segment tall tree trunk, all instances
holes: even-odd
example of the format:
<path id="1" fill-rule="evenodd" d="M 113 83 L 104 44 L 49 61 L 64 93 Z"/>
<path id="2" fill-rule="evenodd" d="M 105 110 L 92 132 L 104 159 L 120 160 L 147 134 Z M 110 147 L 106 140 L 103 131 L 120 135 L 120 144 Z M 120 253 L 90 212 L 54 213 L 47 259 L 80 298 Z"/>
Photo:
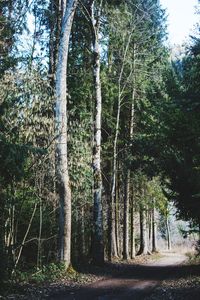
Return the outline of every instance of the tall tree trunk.
<path id="1" fill-rule="evenodd" d="M 49 4 L 49 9 L 51 16 L 51 18 L 49 18 L 49 25 L 50 29 L 49 40 L 49 73 L 51 85 L 54 86 L 55 80 L 55 48 L 59 47 L 55 43 L 56 34 L 55 34 L 57 27 L 57 21 L 59 14 L 59 5 L 58 0 L 51 0 Z M 59 43 L 59 39 L 56 39 L 56 42 Z M 59 35 L 60 37 L 60 32 Z"/>
<path id="2" fill-rule="evenodd" d="M 55 85 L 56 69 L 58 58 L 58 50 L 60 41 L 61 31 L 61 25 L 64 14 L 64 5 L 66 8 L 66 1 L 60 0 L 50 0 L 49 7 L 49 8 L 51 15 L 50 22 L 49 27 L 50 25 L 49 45 L 49 70 L 50 82 L 53 88 Z"/>
<path id="3" fill-rule="evenodd" d="M 104 252 L 103 229 L 103 223 L 102 200 L 102 187 L 101 164 L 101 125 L 102 103 L 101 87 L 100 70 L 100 52 L 99 37 L 100 17 L 100 13 L 102 4 L 102 0 L 99 8 L 97 17 L 95 20 L 94 11 L 94 1 L 92 1 L 91 11 L 91 15 L 93 27 L 93 53 L 94 57 L 93 72 L 94 76 L 95 98 L 95 103 L 94 126 L 94 135 L 93 158 L 93 172 L 94 184 L 93 188 L 94 210 L 94 215 L 93 213 L 94 221 L 93 247 L 93 262 L 98 265 L 104 264 Z"/>
<path id="4" fill-rule="evenodd" d="M 81 257 L 84 258 L 86 253 L 85 238 L 85 213 L 84 206 L 82 206 L 81 210 L 81 214 L 80 219 L 81 217 L 80 223 L 81 221 Z"/>
<path id="5" fill-rule="evenodd" d="M 131 184 L 130 186 L 131 178 L 131 173 L 129 169 L 128 168 L 126 179 L 125 185 L 126 183 L 125 189 L 124 208 L 124 218 L 123 237 L 124 235 L 123 242 L 123 258 L 125 259 L 129 259 L 129 210 L 130 202 Z M 134 122 L 135 98 L 135 86 L 133 89 L 132 96 L 131 111 L 129 128 L 129 132 L 130 146 L 133 138 Z M 134 64 L 134 69 L 135 67 L 135 62 Z M 133 219 L 133 214 L 132 216 Z M 132 212 L 133 213 L 133 209 Z"/>
<path id="6" fill-rule="evenodd" d="M 130 171 L 128 170 L 126 177 L 125 185 L 125 189 L 124 206 L 124 218 L 123 235 L 123 259 L 125 259 L 125 260 L 129 259 L 129 205 L 130 187 Z"/>
<path id="7" fill-rule="evenodd" d="M 68 171 L 67 142 L 67 97 L 66 93 L 67 89 L 67 68 L 69 45 L 69 41 L 74 15 L 78 2 L 78 0 L 69 0 L 66 6 L 65 13 L 62 21 L 60 42 L 58 52 L 58 60 L 56 74 L 56 120 L 57 142 L 57 170 L 58 174 L 57 183 L 57 187 L 59 195 L 60 208 L 59 223 L 60 232 L 59 241 L 59 257 L 60 261 L 64 263 L 66 268 L 68 268 L 71 262 L 71 190 Z"/>
<path id="8" fill-rule="evenodd" d="M 110 247 L 109 259 L 111 260 L 116 257 L 118 256 L 117 250 L 117 246 L 115 230 L 115 222 L 116 218 L 115 214 L 116 210 L 115 205 L 116 182 L 117 172 L 117 144 L 119 132 L 120 110 L 121 112 L 121 99 L 120 90 L 119 92 L 118 101 L 117 114 L 114 143 L 113 148 L 113 164 L 112 169 L 113 167 L 112 174 L 111 194 L 110 205 L 110 240 L 109 238 L 110 245 L 109 249 Z"/>
<path id="9" fill-rule="evenodd" d="M 119 226 L 120 216 L 119 199 L 119 180 L 117 177 L 116 184 L 116 188 L 115 205 L 115 229 L 116 239 L 117 255 L 120 256 L 120 237 Z"/>
<path id="10" fill-rule="evenodd" d="M 131 110 L 130 129 L 130 147 L 132 147 L 132 145 L 134 134 L 134 128 L 135 110 L 135 103 L 136 85 L 136 73 L 135 75 L 136 67 L 136 45 L 134 42 L 133 64 L 133 86 L 132 97 Z M 136 254 L 135 243 L 135 206 L 134 195 L 133 186 L 131 187 L 132 191 L 131 216 L 131 259 L 134 259 Z"/>
<path id="11" fill-rule="evenodd" d="M 139 255 L 144 255 L 148 254 L 147 231 L 147 227 L 146 212 L 143 206 L 141 206 L 140 209 L 140 248 L 138 254 Z"/>
<path id="12" fill-rule="evenodd" d="M 153 231 L 152 219 L 153 211 L 151 207 L 148 209 L 148 233 L 149 231 L 148 238 L 148 249 L 152 249 L 152 244 L 153 234 L 152 229 Z"/>
<path id="13" fill-rule="evenodd" d="M 117 168 L 117 144 L 119 129 L 120 112 L 121 106 L 121 100 L 119 97 L 118 101 L 117 118 L 116 122 L 115 135 L 114 143 L 113 148 L 113 167 L 112 182 L 111 189 L 110 210 L 110 236 L 109 241 L 110 245 L 109 254 L 109 259 L 111 260 L 116 257 L 118 256 L 117 250 L 117 246 L 115 230 L 115 222 L 116 218 L 115 213 L 116 213 L 115 202 L 116 184 Z"/>
<path id="14" fill-rule="evenodd" d="M 127 54 L 130 45 L 131 37 L 131 33 L 130 35 L 127 44 L 126 44 L 123 56 L 121 69 L 120 72 L 118 82 L 118 94 L 117 111 L 117 115 L 115 129 L 115 134 L 113 148 L 113 163 L 111 191 L 110 208 L 110 250 L 109 257 L 111 261 L 113 257 L 118 257 L 115 229 L 115 197 L 116 187 L 117 165 L 117 145 L 119 133 L 120 117 L 121 111 L 122 93 L 123 95 L 122 81 L 124 70 Z"/>
<path id="15" fill-rule="evenodd" d="M 37 268 L 40 268 L 42 264 L 42 252 L 41 254 L 42 246 L 42 234 L 43 218 L 43 212 L 42 201 L 40 197 L 39 202 L 39 207 L 40 215 L 39 222 L 39 226 L 38 243 L 37 260 Z"/>
<path id="16" fill-rule="evenodd" d="M 34 219 L 37 207 L 37 203 L 36 203 L 33 210 L 29 223 L 24 236 L 20 246 L 19 249 L 15 262 L 12 272 L 12 276 L 14 274 L 18 265 L 19 261 L 21 257 L 22 252 L 25 244 L 32 225 L 33 219 Z"/>
<path id="17" fill-rule="evenodd" d="M 166 224 L 167 238 L 167 243 L 168 249 L 170 252 L 171 248 L 171 235 L 169 223 L 169 219 L 167 215 L 166 220 Z"/>
<path id="18" fill-rule="evenodd" d="M 136 252 L 135 245 L 135 208 L 134 197 L 132 193 L 131 213 L 131 259 L 134 259 L 135 257 Z"/>
<path id="19" fill-rule="evenodd" d="M 155 200 L 153 200 L 152 218 L 152 252 L 156 252 L 158 251 L 157 248 L 157 226 L 155 216 L 156 211 L 155 208 Z"/>

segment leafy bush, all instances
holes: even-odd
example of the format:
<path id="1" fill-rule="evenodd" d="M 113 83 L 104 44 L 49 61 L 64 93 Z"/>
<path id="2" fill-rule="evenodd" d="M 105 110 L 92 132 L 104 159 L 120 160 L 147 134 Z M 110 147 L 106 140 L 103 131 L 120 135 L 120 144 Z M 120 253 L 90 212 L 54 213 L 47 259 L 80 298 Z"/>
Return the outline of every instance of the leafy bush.
<path id="1" fill-rule="evenodd" d="M 196 243 L 195 250 L 197 251 L 197 255 L 200 259 L 200 241 L 199 239 Z"/>
<path id="2" fill-rule="evenodd" d="M 75 279 L 77 276 L 77 272 L 72 268 L 70 267 L 67 271 L 64 264 L 59 264 L 51 263 L 51 264 L 44 266 L 40 269 L 31 269 L 33 270 L 27 272 L 21 271 L 17 271 L 15 275 L 14 281 L 24 283 L 38 283 L 52 281 L 62 278 L 68 278 L 72 279 L 73 278 Z"/>
<path id="3" fill-rule="evenodd" d="M 186 254 L 189 260 L 189 263 L 192 264 L 200 264 L 200 251 L 199 253 L 200 248 L 199 247 L 196 253 L 195 252 L 191 252 L 187 253 Z M 198 241 L 198 243 L 198 248 L 200 245 Z"/>

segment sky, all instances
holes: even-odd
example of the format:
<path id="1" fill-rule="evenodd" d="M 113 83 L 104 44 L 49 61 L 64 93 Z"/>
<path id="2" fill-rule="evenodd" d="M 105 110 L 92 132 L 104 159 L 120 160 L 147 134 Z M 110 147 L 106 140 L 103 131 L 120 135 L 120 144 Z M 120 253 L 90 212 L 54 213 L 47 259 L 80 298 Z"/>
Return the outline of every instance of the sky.
<path id="1" fill-rule="evenodd" d="M 194 26 L 199 20 L 199 15 L 198 17 L 195 13 L 195 6 L 197 6 L 198 2 L 198 0 L 160 0 L 160 2 L 163 8 L 167 8 L 168 21 L 168 25 L 169 39 L 170 44 L 177 44 L 182 45 L 188 38 L 191 33 Z"/>

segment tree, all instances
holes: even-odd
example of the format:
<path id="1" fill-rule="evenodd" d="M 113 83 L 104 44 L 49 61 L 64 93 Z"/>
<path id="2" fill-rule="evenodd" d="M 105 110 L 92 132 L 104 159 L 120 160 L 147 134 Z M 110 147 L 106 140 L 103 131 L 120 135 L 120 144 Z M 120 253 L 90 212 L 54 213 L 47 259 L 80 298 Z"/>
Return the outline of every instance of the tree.
<path id="1" fill-rule="evenodd" d="M 158 251 L 157 246 L 157 227 L 155 213 L 156 212 L 155 208 L 155 204 L 154 202 L 155 200 L 153 199 L 152 217 L 152 252 L 156 252 Z"/>
<path id="2" fill-rule="evenodd" d="M 147 208 L 148 204 L 147 199 L 148 195 L 147 194 L 147 181 L 145 175 L 141 174 L 140 173 L 139 180 L 140 192 L 141 194 L 139 206 L 139 210 L 140 226 L 140 247 L 138 252 L 137 255 L 147 255 L 149 251 L 148 246 L 148 236 L 147 217 Z"/>
<path id="3" fill-rule="evenodd" d="M 198 85 L 199 69 L 199 46 L 196 41 L 182 62 L 174 62 L 170 66 L 168 52 L 162 43 L 165 33 L 163 12 L 156 0 L 113 1 L 90 0 L 74 1 L 46 0 L 18 1 L 1 1 L 0 8 L 2 21 L 0 33 L 3 43 L 3 53 L 7 59 L 0 55 L 1 62 L 0 105 L 0 154 L 1 164 L 0 177 L 1 209 L 0 228 L 2 235 L 0 248 L 4 257 L 8 257 L 10 271 L 24 270 L 24 266 L 35 266 L 43 272 L 43 264 L 55 263 L 58 250 L 60 259 L 67 269 L 72 262 L 74 266 L 82 260 L 101 265 L 104 261 L 104 250 L 110 259 L 116 258 L 133 259 L 140 245 L 139 254 L 145 254 L 157 251 L 156 238 L 157 217 L 160 212 L 166 227 L 167 198 L 175 201 L 181 216 L 192 218 L 198 223 L 199 175 L 199 89 Z M 26 34 L 25 19 L 31 15 L 34 21 L 34 29 L 30 28 L 30 44 L 24 48 L 23 57 L 15 49 L 22 47 L 18 28 Z M 20 20 L 13 22 L 21 7 Z M 139 218 L 141 230 L 136 225 Z M 61 242 L 57 246 L 57 234 Z M 163 196 L 163 189 L 169 192 Z M 12 19 L 9 23 L 10 8 Z M 18 60 L 20 64 L 12 64 Z M 58 210 L 60 214 L 58 225 Z"/>
<path id="4" fill-rule="evenodd" d="M 93 159 L 93 168 L 94 184 L 93 188 L 94 206 L 94 221 L 93 244 L 93 260 L 95 264 L 101 265 L 104 261 L 104 252 L 103 229 L 103 225 L 102 202 L 102 189 L 101 166 L 101 129 L 102 99 L 101 90 L 100 67 L 100 50 L 99 37 L 100 21 L 100 17 L 102 6 L 102 0 L 100 3 L 99 7 L 94 5 L 94 1 L 91 1 L 91 18 L 92 24 L 93 44 L 93 48 L 94 62 L 93 66 L 95 97 L 95 102 L 94 125 L 94 136 Z M 95 20 L 95 8 L 97 16 Z"/>
<path id="5" fill-rule="evenodd" d="M 70 0 L 67 4 L 65 1 L 63 8 L 63 18 L 61 28 L 61 35 L 59 47 L 58 52 L 58 58 L 56 74 L 56 120 L 57 142 L 57 170 L 58 172 L 57 187 L 59 195 L 60 207 L 59 227 L 60 227 L 59 255 L 60 259 L 65 265 L 66 269 L 68 268 L 71 262 L 71 192 L 69 176 L 68 172 L 67 141 L 67 86 L 66 82 L 67 74 L 66 72 L 67 68 L 68 55 L 69 47 L 69 40 L 74 16 L 76 8 L 78 4 L 78 0 Z"/>
<path id="6" fill-rule="evenodd" d="M 191 53 L 181 61 L 173 61 L 171 65 L 166 66 L 163 71 L 162 93 L 158 92 L 160 99 L 163 99 L 162 104 L 158 99 L 157 102 L 152 101 L 150 110 L 154 117 L 154 121 L 149 128 L 151 133 L 152 141 L 147 138 L 151 151 L 150 155 L 157 163 L 158 168 L 165 178 L 170 192 L 168 196 L 169 200 L 173 200 L 179 212 L 179 216 L 188 220 L 191 218 L 199 222 L 198 194 L 199 188 L 198 155 L 199 144 L 197 143 L 199 132 L 199 123 L 197 113 L 199 108 L 198 93 L 198 88 L 195 83 L 197 81 L 199 61 L 198 57 Z M 154 100 L 155 98 L 155 90 L 154 92 Z M 158 131 L 158 124 L 160 124 Z"/>

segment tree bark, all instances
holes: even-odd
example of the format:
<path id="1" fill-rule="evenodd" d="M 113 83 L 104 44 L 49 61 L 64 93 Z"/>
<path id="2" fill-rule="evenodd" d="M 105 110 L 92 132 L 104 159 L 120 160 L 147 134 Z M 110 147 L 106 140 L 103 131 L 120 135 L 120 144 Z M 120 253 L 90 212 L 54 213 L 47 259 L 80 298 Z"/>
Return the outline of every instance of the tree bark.
<path id="1" fill-rule="evenodd" d="M 120 255 L 121 250 L 120 247 L 120 236 L 119 227 L 120 215 L 119 200 L 120 196 L 118 195 L 120 194 L 119 189 L 119 185 L 118 180 L 119 180 L 117 177 L 116 184 L 116 188 L 115 205 L 115 226 L 116 242 L 116 246 L 117 250 L 116 251 L 118 252 L 116 252 L 119 257 Z"/>
<path id="2" fill-rule="evenodd" d="M 85 213 L 84 206 L 82 206 L 81 211 L 81 221 L 80 219 L 81 225 L 81 257 L 84 258 L 86 253 L 85 238 Z"/>
<path id="3" fill-rule="evenodd" d="M 124 235 L 123 242 L 123 258 L 125 259 L 129 259 L 129 215 L 130 197 L 131 189 L 130 184 L 131 178 L 131 174 L 130 170 L 127 171 L 126 182 L 125 192 L 124 205 L 124 224 L 123 237 Z M 130 147 L 132 142 L 133 137 L 134 123 L 135 103 L 135 86 L 134 86 L 133 90 L 132 95 L 131 112 L 130 116 L 129 131 Z M 131 249 L 134 249 L 133 248 L 133 244 L 132 235 L 131 237 Z M 133 213 L 133 208 L 131 218 L 134 218 Z M 135 68 L 135 58 L 134 60 L 134 70 Z M 131 251 L 131 258 L 133 254 L 131 250 Z M 131 220 L 131 223 L 133 226 L 132 222 L 134 220 Z M 131 231 L 133 234 L 133 231 L 131 227 Z M 135 85 L 135 80 L 134 81 L 134 85 Z"/>
<path id="4" fill-rule="evenodd" d="M 23 239 L 21 245 L 20 245 L 18 254 L 16 259 L 15 264 L 12 271 L 12 275 L 14 274 L 19 262 L 19 260 L 20 260 L 23 249 L 28 235 L 30 231 L 30 229 L 32 225 L 33 219 L 34 219 L 37 207 L 37 203 L 36 203 L 33 210 L 28 226 Z"/>
<path id="5" fill-rule="evenodd" d="M 130 258 L 129 255 L 129 207 L 130 189 L 130 171 L 129 169 L 126 176 L 125 189 L 124 206 L 124 218 L 123 235 L 123 258 L 124 260 L 128 260 Z"/>
<path id="6" fill-rule="evenodd" d="M 134 197 L 132 194 L 132 198 L 131 213 L 131 259 L 134 259 L 135 257 L 136 252 L 135 247 L 135 212 L 134 201 Z"/>
<path id="7" fill-rule="evenodd" d="M 152 225 L 153 220 L 152 215 L 153 215 L 153 211 L 151 207 L 148 210 L 148 224 L 147 222 L 148 226 L 147 225 L 148 229 L 148 249 L 152 249 L 152 245 L 153 233 L 153 223 Z"/>
<path id="8" fill-rule="evenodd" d="M 134 42 L 133 62 L 133 70 L 134 74 L 133 77 L 133 85 L 132 98 L 131 109 L 130 128 L 130 147 L 132 147 L 132 143 L 134 135 L 134 127 L 135 109 L 135 103 L 136 85 L 136 77 L 135 73 L 136 65 L 136 46 Z M 132 188 L 132 197 L 131 216 L 131 259 L 134 259 L 136 254 L 135 243 L 135 209 L 134 204 L 135 206 L 134 199 L 133 186 Z"/>
<path id="9" fill-rule="evenodd" d="M 157 226 L 155 218 L 155 200 L 153 200 L 152 218 L 152 252 L 158 252 L 157 247 Z"/>
<path id="10" fill-rule="evenodd" d="M 145 209 L 141 205 L 140 212 L 140 248 L 138 254 L 139 255 L 144 255 L 148 254 L 147 236 L 147 228 L 146 213 Z"/>
<path id="11" fill-rule="evenodd" d="M 56 120 L 57 142 L 57 171 L 58 175 L 57 180 L 57 188 L 59 195 L 60 210 L 59 221 L 60 234 L 59 235 L 59 257 L 60 261 L 64 263 L 67 270 L 71 262 L 71 190 L 68 171 L 67 142 L 67 97 L 66 93 L 67 89 L 67 68 L 69 45 L 69 40 L 75 11 L 79 0 L 69 0 L 66 6 L 65 13 L 63 17 L 61 28 L 61 34 L 59 47 L 58 52 L 58 60 L 56 74 Z"/>
<path id="12" fill-rule="evenodd" d="M 55 85 L 56 69 L 58 58 L 59 45 L 60 41 L 61 33 L 61 26 L 62 20 L 64 16 L 66 5 L 66 0 L 51 0 L 49 4 L 49 9 L 51 14 L 49 27 L 50 26 L 49 47 L 49 73 L 51 86 L 54 87 Z"/>
<path id="13" fill-rule="evenodd" d="M 115 230 L 115 197 L 116 187 L 117 165 L 117 145 L 119 133 L 120 117 L 121 111 L 122 93 L 123 95 L 122 81 L 127 53 L 130 45 L 131 35 L 131 33 L 125 48 L 122 60 L 122 64 L 119 76 L 118 83 L 118 92 L 117 113 L 115 130 L 115 134 L 113 146 L 113 165 L 112 176 L 111 183 L 112 181 L 111 188 L 110 210 L 110 250 L 109 257 L 111 261 L 113 257 L 118 257 L 117 249 L 117 246 Z"/>
<path id="14" fill-rule="evenodd" d="M 41 254 L 42 244 L 41 237 L 42 239 L 42 234 L 43 218 L 43 211 L 42 202 L 40 198 L 39 203 L 39 207 L 40 215 L 39 222 L 39 226 L 38 243 L 37 260 L 37 268 L 40 268 L 42 264 L 42 258 L 41 260 L 42 255 Z"/>
<path id="15" fill-rule="evenodd" d="M 171 248 L 171 234 L 170 229 L 168 215 L 166 218 L 166 224 L 167 238 L 167 243 L 168 249 L 170 252 Z"/>
<path id="16" fill-rule="evenodd" d="M 94 1 L 92 1 L 91 8 L 91 15 L 93 35 L 93 54 L 94 58 L 93 69 L 94 78 L 95 98 L 94 128 L 94 135 L 93 158 L 93 198 L 94 204 L 93 217 L 94 222 L 93 245 L 93 262 L 97 265 L 101 265 L 104 261 L 104 251 L 103 228 L 103 223 L 102 200 L 102 187 L 101 164 L 101 125 L 102 103 L 101 85 L 100 72 L 100 55 L 99 34 L 100 20 L 100 16 L 101 4 L 98 13 L 97 17 L 95 20 L 94 11 Z"/>
<path id="17" fill-rule="evenodd" d="M 118 101 L 117 118 L 116 122 L 115 135 L 114 143 L 113 148 L 113 169 L 112 182 L 111 189 L 110 210 L 110 236 L 109 240 L 110 244 L 109 255 L 109 259 L 111 260 L 114 258 L 118 256 L 117 250 L 117 246 L 115 230 L 115 222 L 116 218 L 115 214 L 116 210 L 115 205 L 116 182 L 117 170 L 117 144 L 119 128 L 120 113 L 121 105 L 121 100 L 119 97 Z"/>

